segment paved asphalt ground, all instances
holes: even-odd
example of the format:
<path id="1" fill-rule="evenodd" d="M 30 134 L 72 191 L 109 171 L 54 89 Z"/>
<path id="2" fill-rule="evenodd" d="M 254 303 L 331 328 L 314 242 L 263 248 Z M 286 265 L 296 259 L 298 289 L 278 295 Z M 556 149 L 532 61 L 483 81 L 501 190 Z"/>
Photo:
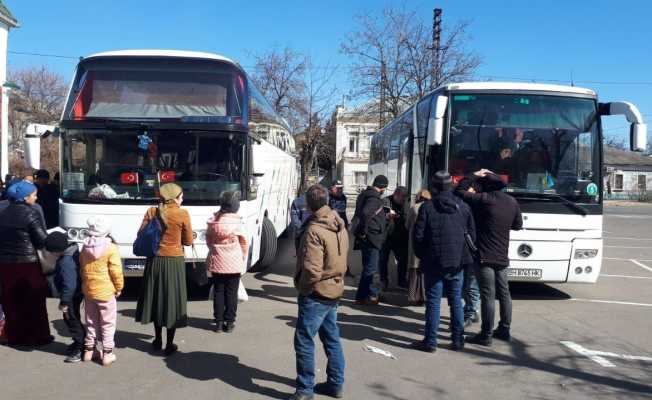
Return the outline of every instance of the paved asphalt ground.
<path id="1" fill-rule="evenodd" d="M 599 282 L 594 285 L 559 285 L 513 284 L 514 307 L 513 342 L 509 344 L 497 342 L 491 349 L 468 345 L 464 352 L 448 351 L 447 310 L 442 324 L 440 350 L 433 355 L 408 350 L 409 343 L 422 336 L 422 308 L 402 307 L 398 296 L 392 296 L 392 305 L 362 308 L 353 305 L 354 287 L 350 280 L 339 314 L 341 330 L 347 362 L 346 399 L 577 399 L 652 398 L 652 222 L 652 206 L 608 206 L 605 224 L 605 260 Z M 294 354 L 292 345 L 293 325 L 296 319 L 295 292 L 291 284 L 294 257 L 291 243 L 283 241 L 277 263 L 267 273 L 247 276 L 245 281 L 252 299 L 239 307 L 238 326 L 233 334 L 216 334 L 211 331 L 211 304 L 203 299 L 189 302 L 190 326 L 177 332 L 181 352 L 169 358 L 148 354 L 153 328 L 133 322 L 138 281 L 133 281 L 120 302 L 116 353 L 119 361 L 106 369 L 97 364 L 64 365 L 62 355 L 69 340 L 55 299 L 48 299 L 48 308 L 56 343 L 31 352 L 0 346 L 0 399 L 283 399 L 293 392 Z M 365 344 L 375 346 L 393 353 L 395 359 L 364 351 Z M 319 380 L 324 379 L 325 361 L 320 349 L 318 353 Z M 359 254 L 353 254 L 354 273 L 359 271 Z"/>

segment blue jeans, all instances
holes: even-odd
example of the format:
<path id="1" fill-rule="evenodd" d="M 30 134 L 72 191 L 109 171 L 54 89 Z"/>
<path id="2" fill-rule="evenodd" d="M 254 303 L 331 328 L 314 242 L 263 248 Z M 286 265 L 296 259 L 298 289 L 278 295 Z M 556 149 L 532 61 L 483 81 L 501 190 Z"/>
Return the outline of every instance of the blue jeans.
<path id="1" fill-rule="evenodd" d="M 305 296 L 299 296 L 298 301 L 298 317 L 294 340 L 294 345 L 296 354 L 297 386 L 297 392 L 309 395 L 313 394 L 315 382 L 315 353 L 314 337 L 318 333 L 328 359 L 326 372 L 327 376 L 327 383 L 335 390 L 341 389 L 344 383 L 344 376 L 345 362 L 337 324 L 337 304 L 326 304 Z"/>
<path id="2" fill-rule="evenodd" d="M 464 282 L 463 289 L 464 311 L 465 318 L 467 318 L 480 310 L 480 291 L 475 271 L 475 264 L 464 265 Z"/>
<path id="3" fill-rule="evenodd" d="M 370 298 L 377 298 L 379 294 L 380 289 L 377 283 L 378 279 L 380 252 L 380 250 L 367 243 L 361 244 L 361 251 L 363 268 L 359 283 L 358 289 L 356 295 L 356 300 L 364 300 Z"/>
<path id="4" fill-rule="evenodd" d="M 451 317 L 450 321 L 451 333 L 451 338 L 453 342 L 463 342 L 464 327 L 463 310 L 461 297 L 464 275 L 463 269 L 456 274 L 445 278 L 440 275 L 425 271 L 424 275 L 426 298 L 426 307 L 425 318 L 426 322 L 424 342 L 431 347 L 437 347 L 437 332 L 440 319 L 440 311 L 442 294 L 445 288 L 449 304 Z"/>

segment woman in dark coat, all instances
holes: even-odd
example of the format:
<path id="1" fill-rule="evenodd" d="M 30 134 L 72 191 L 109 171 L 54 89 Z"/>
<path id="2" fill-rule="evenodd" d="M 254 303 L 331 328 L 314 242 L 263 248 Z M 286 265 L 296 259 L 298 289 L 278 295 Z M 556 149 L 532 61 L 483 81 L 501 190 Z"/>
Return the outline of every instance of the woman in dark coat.
<path id="1" fill-rule="evenodd" d="M 190 246 L 193 242 L 193 233 L 188 212 L 180 207 L 183 201 L 183 195 L 182 188 L 173 183 L 167 183 L 160 188 L 160 205 L 149 209 L 145 215 L 140 230 L 144 229 L 152 219 L 159 218 L 163 229 L 158 251 L 152 259 L 148 259 L 144 275 L 143 285 L 137 306 L 136 321 L 146 324 L 153 321 L 155 328 L 155 338 L 152 344 L 153 348 L 158 351 L 162 349 L 162 327 L 167 329 L 167 341 L 165 349 L 165 355 L 171 355 L 178 349 L 174 341 L 176 329 L 187 325 L 187 314 L 186 307 L 187 299 L 184 251 L 183 246 Z"/>
<path id="2" fill-rule="evenodd" d="M 46 307 L 46 299 L 48 288 L 47 281 L 41 270 L 37 250 L 44 247 L 47 234 L 40 214 L 34 205 L 37 198 L 37 189 L 35 185 L 24 180 L 10 186 L 7 190 L 9 205 L 0 212 L 0 302 L 3 306 L 6 318 L 5 333 L 9 345 L 39 346 L 51 343 L 55 338 L 51 337 Z"/>

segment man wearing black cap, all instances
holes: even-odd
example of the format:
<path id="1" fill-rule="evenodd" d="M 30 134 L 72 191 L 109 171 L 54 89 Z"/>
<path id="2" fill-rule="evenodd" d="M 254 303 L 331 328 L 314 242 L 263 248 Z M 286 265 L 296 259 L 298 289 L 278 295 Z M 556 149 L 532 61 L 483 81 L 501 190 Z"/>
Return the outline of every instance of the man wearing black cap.
<path id="1" fill-rule="evenodd" d="M 363 269 L 356 295 L 356 304 L 365 305 L 373 305 L 378 304 L 379 288 L 374 282 L 378 277 L 380 250 L 384 244 L 386 232 L 386 216 L 381 198 L 388 185 L 388 179 L 383 175 L 378 175 L 370 186 L 358 196 L 352 224 L 353 233 L 356 241 L 356 248 L 361 249 Z"/>
<path id="2" fill-rule="evenodd" d="M 346 196 L 343 192 L 343 183 L 339 180 L 334 181 L 329 189 L 329 204 L 330 208 L 337 212 L 340 218 L 344 221 L 347 228 L 349 224 L 348 218 L 346 213 L 347 209 L 347 200 Z"/>
<path id="3" fill-rule="evenodd" d="M 464 346 L 464 324 L 461 297 L 464 270 L 462 266 L 470 261 L 465 250 L 467 234 L 473 240 L 475 236 L 474 220 L 469 207 L 452 193 L 452 179 L 447 171 L 439 171 L 433 176 L 431 190 L 433 195 L 431 201 L 424 202 L 420 209 L 414 228 L 413 237 L 415 253 L 421 261 L 420 265 L 423 270 L 426 296 L 426 323 L 424 339 L 415 343 L 414 347 L 425 352 L 435 352 L 437 347 L 437 331 L 439 323 L 442 292 L 446 290 L 451 316 L 450 325 L 453 350 L 461 350 Z"/>
<path id="4" fill-rule="evenodd" d="M 54 232 L 47 236 L 45 247 L 51 253 L 59 255 L 54 272 L 54 283 L 60 295 L 59 311 L 62 311 L 64 320 L 74 342 L 68 348 L 66 357 L 63 362 L 70 363 L 80 362 L 85 338 L 85 331 L 81 321 L 80 307 L 83 300 L 83 295 L 81 289 L 81 280 L 79 272 L 79 250 L 77 244 L 68 242 L 67 237 L 64 233 L 58 232 Z"/>
<path id="5" fill-rule="evenodd" d="M 507 274 L 509 263 L 508 253 L 510 237 L 510 230 L 520 230 L 523 223 L 520 208 L 515 199 L 502 191 L 505 185 L 499 176 L 488 170 L 480 170 L 474 174 L 477 182 L 482 189 L 482 193 L 473 193 L 469 191 L 458 190 L 458 194 L 478 211 L 478 226 L 477 245 L 480 261 L 480 266 L 477 275 L 480 284 L 482 325 L 480 333 L 469 340 L 470 343 L 490 346 L 493 338 L 506 341 L 511 341 L 510 329 L 512 316 L 512 307 Z M 500 306 L 500 321 L 497 329 L 493 331 L 496 297 Z"/>

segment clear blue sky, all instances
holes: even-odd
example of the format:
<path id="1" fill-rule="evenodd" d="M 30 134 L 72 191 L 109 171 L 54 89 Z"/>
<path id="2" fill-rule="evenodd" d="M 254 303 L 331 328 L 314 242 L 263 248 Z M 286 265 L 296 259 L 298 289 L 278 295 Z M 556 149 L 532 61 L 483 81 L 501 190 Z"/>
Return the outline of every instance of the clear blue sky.
<path id="1" fill-rule="evenodd" d="M 480 78 L 488 76 L 569 80 L 572 72 L 576 85 L 596 89 L 602 101 L 626 99 L 637 104 L 647 120 L 652 120 L 652 0 L 528 1 L 374 1 L 333 0 L 329 1 L 265 1 L 141 0 L 129 2 L 110 0 L 70 0 L 53 2 L 49 0 L 4 0 L 22 26 L 10 33 L 9 51 L 79 56 L 107 50 L 138 48 L 188 49 L 216 52 L 237 60 L 245 66 L 252 65 L 250 52 L 263 51 L 273 46 L 291 46 L 312 56 L 316 63 L 346 65 L 348 60 L 339 53 L 339 45 L 346 33 L 356 28 L 354 15 L 377 11 L 384 5 L 406 6 L 417 9 L 424 20 L 430 22 L 434 5 L 443 8 L 444 26 L 464 18 L 472 20 L 470 31 L 473 38 L 469 46 L 483 57 L 483 64 L 477 73 Z M 76 60 L 9 54 L 9 68 L 46 64 L 69 79 Z M 613 117 L 605 121 L 606 134 L 627 134 L 625 119 Z M 341 71 L 338 87 L 348 88 L 345 69 Z"/>

